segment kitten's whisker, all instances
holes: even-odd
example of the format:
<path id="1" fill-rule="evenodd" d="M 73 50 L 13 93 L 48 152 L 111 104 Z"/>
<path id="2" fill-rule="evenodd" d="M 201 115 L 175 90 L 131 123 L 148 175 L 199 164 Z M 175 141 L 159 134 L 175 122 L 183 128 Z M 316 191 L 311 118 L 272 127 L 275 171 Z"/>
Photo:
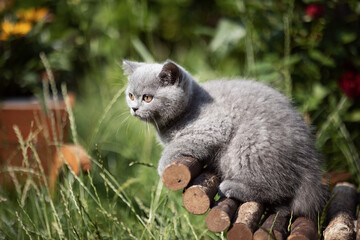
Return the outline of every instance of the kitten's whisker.
<path id="1" fill-rule="evenodd" d="M 151 116 L 151 117 L 155 124 L 155 126 L 158 132 L 160 132 L 159 126 L 158 125 L 155 119 Z"/>
<path id="2" fill-rule="evenodd" d="M 129 114 L 126 118 L 122 120 L 119 126 L 120 128 L 124 122 L 128 120 L 131 115 Z"/>
<path id="3" fill-rule="evenodd" d="M 116 120 L 122 117 L 123 115 L 128 114 L 130 115 L 129 111 L 126 111 L 122 113 L 115 117 L 115 121 Z"/>
<path id="4" fill-rule="evenodd" d="M 141 122 L 141 127 L 137 128 L 137 131 L 140 132 L 141 135 L 146 135 L 146 125 L 145 124 Z"/>
<path id="5" fill-rule="evenodd" d="M 128 136 L 128 132 L 129 126 L 131 121 L 127 121 L 126 133 Z"/>
<path id="6" fill-rule="evenodd" d="M 147 133 L 148 135 L 147 130 L 147 119 L 146 122 L 144 125 L 144 135 L 147 136 L 148 136 Z"/>
<path id="7" fill-rule="evenodd" d="M 124 118 L 118 127 L 116 133 L 116 137 L 118 135 L 121 128 L 124 122 L 128 120 L 131 115 L 129 113 L 129 117 L 128 115 L 125 119 Z"/>
<path id="8" fill-rule="evenodd" d="M 150 128 L 149 124 L 148 119 L 146 119 L 146 123 L 149 137 L 150 137 Z"/>

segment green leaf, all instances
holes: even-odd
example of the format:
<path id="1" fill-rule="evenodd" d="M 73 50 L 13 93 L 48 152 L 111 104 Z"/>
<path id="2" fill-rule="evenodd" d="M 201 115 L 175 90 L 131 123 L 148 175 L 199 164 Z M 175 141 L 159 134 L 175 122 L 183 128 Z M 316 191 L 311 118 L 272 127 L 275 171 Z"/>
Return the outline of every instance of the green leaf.
<path id="1" fill-rule="evenodd" d="M 238 23 L 231 21 L 227 19 L 221 19 L 216 29 L 215 35 L 210 44 L 210 49 L 214 52 L 226 53 L 231 45 L 238 43 L 241 39 L 245 37 L 246 33 L 246 31 L 244 27 Z"/>
<path id="2" fill-rule="evenodd" d="M 154 62 L 154 58 L 153 57 L 149 51 L 146 47 L 141 41 L 139 38 L 133 38 L 132 41 L 132 43 L 135 49 L 145 62 Z"/>
<path id="3" fill-rule="evenodd" d="M 346 114 L 344 117 L 344 120 L 350 122 L 360 122 L 360 110 L 355 110 L 351 112 Z"/>
<path id="4" fill-rule="evenodd" d="M 329 90 L 325 87 L 319 83 L 316 83 L 313 88 L 313 96 L 320 101 L 329 93 Z"/>
<path id="5" fill-rule="evenodd" d="M 303 2 L 307 4 L 320 3 L 323 1 L 321 0 L 303 0 Z"/>
<path id="6" fill-rule="evenodd" d="M 352 42 L 356 40 L 357 38 L 356 32 L 341 32 L 340 34 L 340 38 L 342 42 L 342 43 L 347 44 Z"/>
<path id="7" fill-rule="evenodd" d="M 329 67 L 335 67 L 335 63 L 333 59 L 325 55 L 321 52 L 318 50 L 310 50 L 309 52 L 309 56 L 313 59 L 317 61 L 323 65 Z"/>
<path id="8" fill-rule="evenodd" d="M 70 52 L 66 51 L 55 51 L 57 52 L 52 52 L 52 53 L 48 55 L 48 60 L 52 69 L 54 70 L 58 70 L 71 71 L 72 69 L 72 63 L 71 65 L 69 56 Z"/>
<path id="9" fill-rule="evenodd" d="M 275 70 L 274 65 L 272 62 L 263 61 L 259 61 L 249 67 L 249 70 L 252 72 L 256 72 L 258 74 L 267 74 Z"/>
<path id="10" fill-rule="evenodd" d="M 284 65 L 287 66 L 291 66 L 296 64 L 302 60 L 302 58 L 298 55 L 291 55 L 288 59 L 284 59 Z"/>
<path id="11" fill-rule="evenodd" d="M 312 89 L 312 92 L 308 98 L 306 102 L 306 110 L 309 111 L 316 110 L 322 102 L 323 99 L 329 94 L 329 90 L 325 87 L 319 83 L 315 83 Z"/>

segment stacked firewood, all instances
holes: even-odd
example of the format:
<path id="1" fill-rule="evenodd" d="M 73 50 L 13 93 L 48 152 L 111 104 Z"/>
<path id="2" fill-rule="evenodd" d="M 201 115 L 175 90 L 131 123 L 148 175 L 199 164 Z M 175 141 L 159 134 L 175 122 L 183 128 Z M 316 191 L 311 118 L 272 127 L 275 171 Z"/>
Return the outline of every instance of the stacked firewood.
<path id="1" fill-rule="evenodd" d="M 275 239 L 302 240 L 314 240 L 319 238 L 318 224 L 307 218 L 301 217 L 292 220 L 275 214 L 267 213 L 263 205 L 256 202 L 249 202 L 241 203 L 234 199 L 221 197 L 216 201 L 214 199 L 218 191 L 220 180 L 218 176 L 209 170 L 199 161 L 190 157 L 181 157 L 166 167 L 162 175 L 162 181 L 167 188 L 174 191 L 183 189 L 183 203 L 185 208 L 192 214 L 207 214 L 205 218 L 205 222 L 208 229 L 213 232 L 218 232 L 227 231 L 227 239 L 239 239 L 243 240 L 252 239 L 260 240 Z M 360 240 L 360 230 L 356 236 L 356 229 L 360 228 L 360 219 L 356 222 L 355 214 L 358 201 L 358 194 L 355 187 L 351 184 L 347 183 L 340 183 L 335 186 L 332 192 L 332 197 L 328 207 L 327 218 L 327 227 L 323 232 L 324 240 L 348 240 L 353 239 Z"/>

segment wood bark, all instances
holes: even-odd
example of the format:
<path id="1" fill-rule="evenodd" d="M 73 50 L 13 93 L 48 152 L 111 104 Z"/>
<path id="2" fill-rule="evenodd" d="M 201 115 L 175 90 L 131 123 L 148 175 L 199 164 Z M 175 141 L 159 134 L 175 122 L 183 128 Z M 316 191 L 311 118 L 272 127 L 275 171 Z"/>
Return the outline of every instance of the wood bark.
<path id="1" fill-rule="evenodd" d="M 260 219 L 264 211 L 264 207 L 262 204 L 255 202 L 247 202 L 242 204 L 237 212 L 235 216 L 235 220 L 233 224 L 227 233 L 227 240 L 253 240 L 253 234 L 255 230 L 258 226 Z"/>
<path id="2" fill-rule="evenodd" d="M 215 174 L 209 171 L 205 171 L 197 177 L 191 182 L 189 187 L 186 188 L 183 194 L 183 202 L 184 206 L 190 213 L 199 215 L 200 214 L 204 214 L 210 207 L 214 203 L 214 198 L 218 190 L 218 187 L 220 183 L 220 178 Z"/>
<path id="3" fill-rule="evenodd" d="M 324 237 L 324 240 L 336 240 L 334 239 L 350 240 L 355 238 L 355 223 L 354 225 L 355 218 L 355 214 L 358 197 L 355 186 L 349 183 L 338 183 L 334 188 L 332 192 L 333 198 L 330 204 L 328 212 L 328 217 L 329 223 L 323 233 Z"/>
<path id="4" fill-rule="evenodd" d="M 253 239 L 256 240 L 266 240 L 271 239 L 282 240 L 286 238 L 287 227 L 289 223 L 288 218 L 280 216 L 276 216 L 276 214 L 271 214 L 265 221 L 262 225 L 254 234 Z"/>
<path id="5" fill-rule="evenodd" d="M 213 232 L 221 232 L 225 230 L 230 226 L 231 222 L 232 219 L 240 203 L 236 200 L 231 198 L 221 198 L 209 212 L 206 216 L 205 221 L 206 224 L 209 230 Z"/>
<path id="6" fill-rule="evenodd" d="M 333 185 L 337 183 L 347 181 L 351 178 L 351 174 L 349 172 L 343 171 L 331 171 L 333 172 L 329 172 L 325 173 L 322 179 L 322 183 L 328 185 Z"/>
<path id="7" fill-rule="evenodd" d="M 317 240 L 318 238 L 317 227 L 315 223 L 311 220 L 307 218 L 303 217 L 299 217 L 292 223 L 291 228 L 290 236 L 286 239 L 289 240 Z"/>
<path id="8" fill-rule="evenodd" d="M 168 189 L 176 191 L 184 188 L 190 183 L 191 179 L 193 179 L 199 175 L 203 169 L 203 164 L 198 160 L 194 158 L 190 157 L 182 157 L 167 166 L 164 170 L 161 177 L 164 184 Z"/>

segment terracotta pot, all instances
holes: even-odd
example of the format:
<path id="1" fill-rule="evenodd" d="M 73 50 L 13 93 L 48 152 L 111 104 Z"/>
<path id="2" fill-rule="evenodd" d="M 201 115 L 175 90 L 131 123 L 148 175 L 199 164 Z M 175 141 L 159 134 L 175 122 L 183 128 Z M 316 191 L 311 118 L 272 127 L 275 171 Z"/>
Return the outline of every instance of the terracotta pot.
<path id="1" fill-rule="evenodd" d="M 38 163 L 37 159 L 40 160 L 43 170 L 50 183 L 50 187 L 54 187 L 54 180 L 57 177 L 60 164 L 69 160 L 60 160 L 58 153 L 62 151 L 63 145 L 68 136 L 69 120 L 64 101 L 55 102 L 51 100 L 48 104 L 47 110 L 44 110 L 40 102 L 36 100 L 9 100 L 1 103 L 0 108 L 0 184 L 7 186 L 11 185 L 17 182 L 21 183 L 31 175 L 36 182 L 41 182 L 43 178 L 38 176 L 42 172 Z M 19 130 L 24 143 L 22 147 L 19 138 L 14 130 L 17 126 Z M 74 104 L 75 99 L 73 95 L 69 95 L 70 99 L 70 106 Z M 74 161 L 80 165 L 79 156 L 76 160 L 70 158 L 69 162 Z M 35 153 L 29 146 L 34 146 Z M 72 163 L 71 167 L 77 165 Z"/>

